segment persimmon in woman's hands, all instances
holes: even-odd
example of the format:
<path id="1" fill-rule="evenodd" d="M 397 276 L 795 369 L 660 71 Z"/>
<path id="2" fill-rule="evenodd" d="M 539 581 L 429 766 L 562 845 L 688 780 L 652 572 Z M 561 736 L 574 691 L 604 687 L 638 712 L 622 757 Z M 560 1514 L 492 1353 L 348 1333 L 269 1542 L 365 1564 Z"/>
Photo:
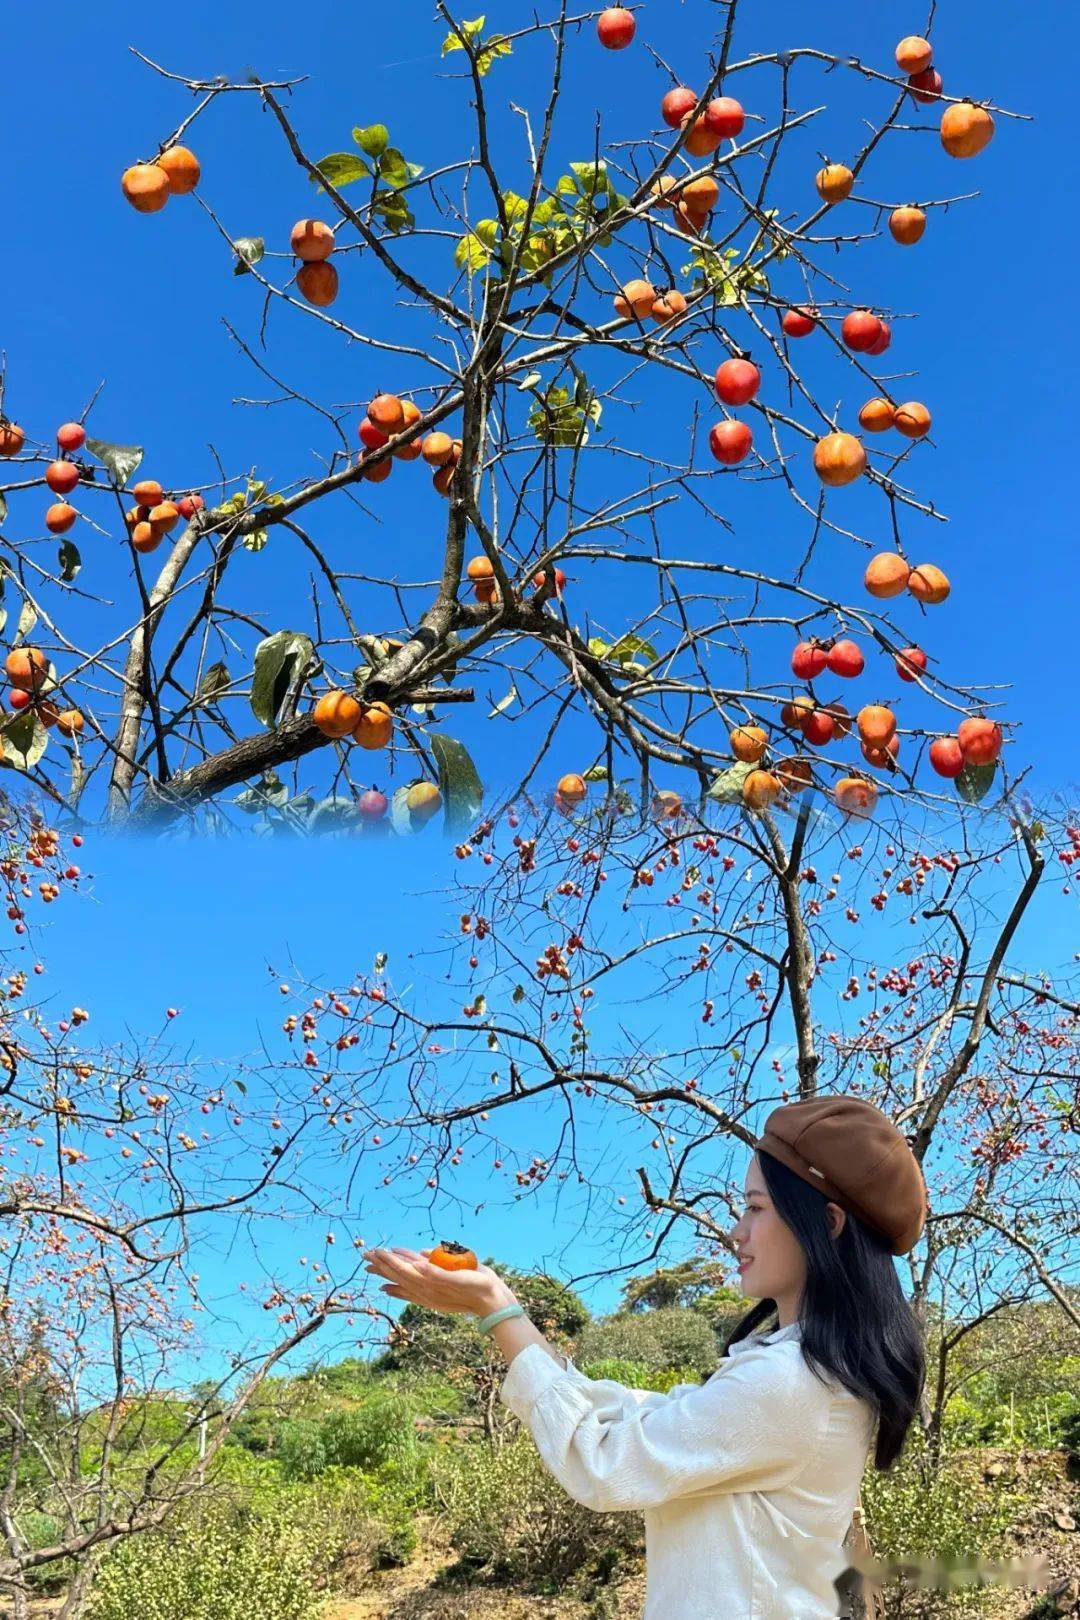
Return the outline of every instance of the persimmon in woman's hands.
<path id="1" fill-rule="evenodd" d="M 515 1299 L 513 1292 L 491 1267 L 478 1263 L 474 1253 L 460 1245 L 445 1242 L 425 1251 L 414 1251 L 403 1247 L 367 1249 L 363 1256 L 369 1273 L 388 1279 L 380 1291 L 436 1311 L 484 1315 Z"/>

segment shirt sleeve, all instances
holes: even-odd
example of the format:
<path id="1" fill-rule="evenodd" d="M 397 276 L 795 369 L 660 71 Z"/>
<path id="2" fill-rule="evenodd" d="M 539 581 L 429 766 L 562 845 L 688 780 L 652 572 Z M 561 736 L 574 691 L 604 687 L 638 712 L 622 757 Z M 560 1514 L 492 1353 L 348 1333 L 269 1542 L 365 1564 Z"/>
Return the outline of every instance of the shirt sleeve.
<path id="1" fill-rule="evenodd" d="M 814 1462 L 828 1422 L 830 1395 L 814 1376 L 803 1377 L 796 1357 L 763 1347 L 724 1361 L 705 1385 L 678 1386 L 667 1394 L 629 1390 L 608 1380 L 589 1380 L 575 1368 L 559 1366 L 540 1345 L 532 1344 L 514 1356 L 499 1392 L 502 1400 L 529 1429 L 546 1468 L 573 1499 L 595 1511 L 636 1511 L 655 1507 L 675 1498 L 718 1492 L 769 1491 L 787 1486 Z"/>

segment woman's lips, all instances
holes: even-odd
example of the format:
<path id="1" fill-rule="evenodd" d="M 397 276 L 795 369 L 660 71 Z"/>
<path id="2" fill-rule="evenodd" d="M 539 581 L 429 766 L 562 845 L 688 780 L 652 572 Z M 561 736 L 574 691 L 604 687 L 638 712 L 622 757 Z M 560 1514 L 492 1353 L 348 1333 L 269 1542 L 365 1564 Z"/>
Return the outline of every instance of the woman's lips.
<path id="1" fill-rule="evenodd" d="M 752 1257 L 747 1257 L 740 1262 L 738 1266 L 738 1270 L 740 1273 L 746 1270 L 752 1262 Z"/>

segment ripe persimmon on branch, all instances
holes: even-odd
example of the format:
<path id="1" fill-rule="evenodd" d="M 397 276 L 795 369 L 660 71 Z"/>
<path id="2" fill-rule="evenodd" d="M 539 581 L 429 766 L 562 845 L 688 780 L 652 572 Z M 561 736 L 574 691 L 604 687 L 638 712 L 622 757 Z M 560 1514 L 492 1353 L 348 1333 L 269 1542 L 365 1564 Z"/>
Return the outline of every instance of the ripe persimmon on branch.
<path id="1" fill-rule="evenodd" d="M 167 97 L 193 95 L 195 108 L 122 177 L 123 194 L 145 220 L 118 214 L 117 226 L 164 242 L 179 213 L 216 235 L 249 297 L 249 332 L 226 323 L 241 364 L 274 389 L 259 405 L 305 412 L 318 473 L 165 467 L 161 450 L 105 437 L 107 394 L 53 432 L 19 421 L 17 377 L 7 380 L 0 447 L 9 464 L 2 558 L 12 634 L 2 759 L 83 817 L 144 824 L 284 815 L 294 824 L 412 833 L 442 808 L 454 834 L 510 803 L 527 782 L 556 787 L 570 734 L 579 775 L 604 768 L 702 803 L 717 779 L 736 784 L 752 810 L 789 802 L 795 785 L 829 792 L 843 811 L 870 809 L 881 796 L 929 803 L 1009 792 L 999 689 L 978 686 L 935 632 L 946 619 L 948 542 L 936 498 L 921 491 L 933 415 L 905 379 L 881 371 L 898 317 L 875 298 L 873 253 L 912 248 L 973 195 L 942 184 L 949 159 L 977 156 L 1006 112 L 943 87 L 930 43 L 914 35 L 870 64 L 809 48 L 759 52 L 748 7 L 731 0 L 717 38 L 674 71 L 655 52 L 656 101 L 626 111 L 617 52 L 644 48 L 649 9 L 550 7 L 521 28 L 461 19 L 439 0 L 442 52 L 472 126 L 465 151 L 432 169 L 379 122 L 357 127 L 346 149 L 320 156 L 305 138 L 305 81 L 190 77 L 142 57 Z M 263 109 L 260 155 L 311 182 L 312 217 L 233 221 L 215 203 L 214 141 L 243 140 L 252 106 Z M 573 53 L 588 53 L 602 108 L 586 151 L 568 144 L 567 72 Z M 366 409 L 323 404 L 317 372 L 339 342 L 366 383 Z M 315 381 L 279 371 L 271 344 L 285 323 L 310 325 Z M 874 159 L 902 142 L 906 195 L 872 191 Z M 265 618 L 247 559 L 294 605 L 287 624 Z M 346 526 L 369 537 L 362 572 L 340 540 Z M 406 522 L 417 539 L 385 546 L 387 526 Z M 61 541 L 56 565 L 41 547 L 40 523 Z M 843 680 L 858 679 L 854 714 L 839 699 Z M 852 103 L 830 116 L 841 82 Z"/>

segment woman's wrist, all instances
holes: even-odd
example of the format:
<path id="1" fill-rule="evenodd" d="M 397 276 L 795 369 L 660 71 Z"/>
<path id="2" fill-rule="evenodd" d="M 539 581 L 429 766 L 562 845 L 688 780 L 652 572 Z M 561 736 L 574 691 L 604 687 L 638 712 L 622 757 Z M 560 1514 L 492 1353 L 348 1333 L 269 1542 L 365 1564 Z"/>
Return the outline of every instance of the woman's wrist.
<path id="1" fill-rule="evenodd" d="M 475 1313 L 477 1319 L 481 1319 L 506 1305 L 518 1302 L 512 1288 L 505 1284 L 500 1282 L 493 1285 L 483 1301 L 477 1307 Z"/>

